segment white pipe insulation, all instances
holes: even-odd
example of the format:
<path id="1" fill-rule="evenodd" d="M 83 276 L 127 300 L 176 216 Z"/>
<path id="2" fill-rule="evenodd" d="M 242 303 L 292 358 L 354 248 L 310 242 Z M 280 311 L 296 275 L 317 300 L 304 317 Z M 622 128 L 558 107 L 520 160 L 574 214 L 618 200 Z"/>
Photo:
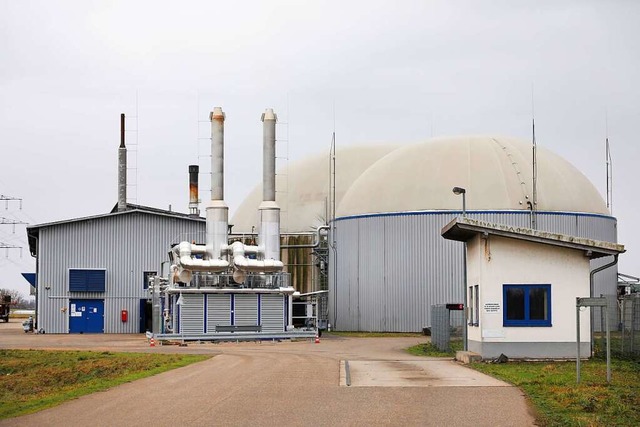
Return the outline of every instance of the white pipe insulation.
<path id="1" fill-rule="evenodd" d="M 192 271 L 223 272 L 230 266 L 228 260 L 216 259 L 205 260 L 198 258 L 194 258 L 193 255 L 206 255 L 207 251 L 207 247 L 203 245 L 198 245 L 187 242 L 182 242 L 171 249 L 178 259 L 178 265 L 175 266 L 174 273 L 177 277 L 178 281 L 185 283 L 190 283 L 192 276 Z"/>
<path id="2" fill-rule="evenodd" d="M 260 250 L 264 255 L 265 259 L 280 260 L 280 207 L 276 204 L 275 177 L 276 150 L 275 149 L 277 117 L 272 108 L 268 108 L 262 115 L 261 119 L 263 123 L 263 201 L 259 207 L 260 217 L 260 221 L 258 233 L 258 239 Z"/>
<path id="3" fill-rule="evenodd" d="M 233 265 L 239 270 L 247 272 L 276 272 L 282 270 L 283 264 L 281 261 L 272 259 L 259 260 L 246 258 L 245 255 L 248 253 L 258 253 L 258 247 L 245 245 L 240 242 L 234 242 L 231 246 Z"/>
<path id="4" fill-rule="evenodd" d="M 215 107 L 210 115 L 211 125 L 211 169 L 212 173 L 211 182 L 211 200 L 206 208 L 206 233 L 207 259 L 219 259 L 222 254 L 222 248 L 228 244 L 228 207 L 224 201 L 224 127 L 225 115 L 220 107 Z"/>

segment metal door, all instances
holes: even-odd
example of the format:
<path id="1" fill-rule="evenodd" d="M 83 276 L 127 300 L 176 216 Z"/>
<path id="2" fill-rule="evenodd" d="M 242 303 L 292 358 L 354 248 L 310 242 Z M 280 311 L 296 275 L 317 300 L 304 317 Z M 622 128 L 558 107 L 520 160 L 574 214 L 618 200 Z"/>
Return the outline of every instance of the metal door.
<path id="1" fill-rule="evenodd" d="M 70 299 L 69 306 L 69 333 L 104 333 L 104 300 L 92 299 Z"/>
<path id="2" fill-rule="evenodd" d="M 261 306 L 261 318 L 262 332 L 283 332 L 285 328 L 284 317 L 285 319 L 285 306 L 286 302 L 283 295 L 275 294 L 260 294 Z"/>
<path id="3" fill-rule="evenodd" d="M 249 326 L 258 325 L 258 299 L 256 294 L 236 294 L 234 297 L 234 324 L 240 326 Z"/>

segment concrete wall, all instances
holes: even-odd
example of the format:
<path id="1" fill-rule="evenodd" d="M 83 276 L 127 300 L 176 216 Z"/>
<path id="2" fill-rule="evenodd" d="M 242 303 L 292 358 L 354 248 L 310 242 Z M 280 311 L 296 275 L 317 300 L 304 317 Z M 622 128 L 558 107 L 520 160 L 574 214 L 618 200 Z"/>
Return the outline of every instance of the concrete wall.
<path id="1" fill-rule="evenodd" d="M 590 261 L 582 251 L 560 247 L 494 236 L 483 238 L 479 235 L 468 242 L 468 286 L 479 285 L 479 326 L 468 326 L 469 349 L 480 352 L 484 357 L 494 357 L 502 353 L 510 357 L 576 357 L 576 297 L 589 297 Z M 503 284 L 549 284 L 551 288 L 551 327 L 503 326 L 504 305 Z M 581 339 L 588 355 L 590 327 L 589 311 L 581 312 Z"/>

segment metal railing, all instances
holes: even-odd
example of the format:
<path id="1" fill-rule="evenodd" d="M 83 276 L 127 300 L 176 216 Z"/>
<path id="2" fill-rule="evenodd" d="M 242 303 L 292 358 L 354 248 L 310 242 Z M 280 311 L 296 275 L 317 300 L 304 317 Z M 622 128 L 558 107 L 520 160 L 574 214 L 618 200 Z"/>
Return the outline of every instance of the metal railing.
<path id="1" fill-rule="evenodd" d="M 286 288 L 290 286 L 290 273 L 253 274 L 246 274 L 242 279 L 242 283 L 237 283 L 232 274 L 210 274 L 202 272 L 195 272 L 191 281 L 189 287 L 202 288 L 224 288 L 247 289 L 271 289 Z"/>

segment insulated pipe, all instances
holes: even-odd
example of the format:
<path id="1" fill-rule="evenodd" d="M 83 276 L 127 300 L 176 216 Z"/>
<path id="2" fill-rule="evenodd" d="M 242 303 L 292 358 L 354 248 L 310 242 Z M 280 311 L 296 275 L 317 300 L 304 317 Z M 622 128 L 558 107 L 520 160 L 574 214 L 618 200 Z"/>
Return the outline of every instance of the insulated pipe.
<path id="1" fill-rule="evenodd" d="M 244 256 L 256 248 L 249 246 L 247 249 L 244 244 L 240 242 L 235 242 L 231 245 L 233 265 L 239 270 L 247 272 L 277 272 L 282 270 L 284 266 L 282 262 L 277 260 L 271 259 L 259 260 L 249 259 Z"/>
<path id="2" fill-rule="evenodd" d="M 316 239 L 314 243 L 307 244 L 289 245 L 281 245 L 281 248 L 285 249 L 304 248 L 318 248 L 321 242 L 321 231 L 324 230 L 329 231 L 331 226 L 325 225 L 316 228 Z"/>
<path id="3" fill-rule="evenodd" d="M 199 245 L 194 245 L 188 242 L 181 242 L 178 247 L 179 257 L 179 264 L 184 270 L 197 271 L 217 272 L 221 272 L 227 269 L 229 265 L 228 261 L 219 259 L 215 259 L 205 260 L 197 258 L 193 258 L 192 255 L 194 252 L 198 253 Z M 194 251 L 191 249 L 197 249 Z"/>
<path id="4" fill-rule="evenodd" d="M 125 144 L 125 115 L 123 112 L 120 117 L 121 136 L 121 140 L 118 152 L 118 196 L 117 211 L 122 211 L 126 210 L 126 206 L 127 174 L 127 152 Z"/>
<path id="5" fill-rule="evenodd" d="M 199 200 L 198 181 L 199 169 L 199 165 L 190 165 L 189 168 L 189 211 L 190 216 L 199 217 L 200 213 L 198 206 Z"/>
<path id="6" fill-rule="evenodd" d="M 211 190 L 211 200 L 206 208 L 206 231 L 207 259 L 219 259 L 222 254 L 222 250 L 228 243 L 228 208 L 223 199 L 224 195 L 224 127 L 225 115 L 220 107 L 215 107 L 213 111 L 210 115 L 211 125 L 211 135 L 212 139 L 211 148 L 211 169 L 212 173 Z"/>
<path id="7" fill-rule="evenodd" d="M 265 259 L 280 260 L 280 209 L 276 203 L 275 194 L 275 141 L 276 137 L 275 132 L 277 117 L 273 110 L 269 108 L 262 115 L 261 119 L 263 123 L 263 201 L 259 207 L 260 213 L 260 222 L 258 236 L 259 245 Z"/>

